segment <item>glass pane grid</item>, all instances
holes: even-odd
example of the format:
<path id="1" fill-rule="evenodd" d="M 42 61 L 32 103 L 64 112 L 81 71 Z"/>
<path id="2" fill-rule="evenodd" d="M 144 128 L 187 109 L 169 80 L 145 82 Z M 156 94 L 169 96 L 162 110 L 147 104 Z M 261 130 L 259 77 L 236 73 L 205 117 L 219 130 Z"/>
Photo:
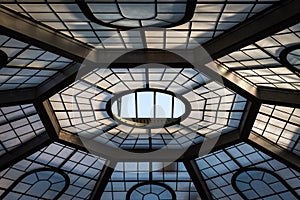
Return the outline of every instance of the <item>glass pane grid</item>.
<path id="1" fill-rule="evenodd" d="M 257 117 L 252 130 L 268 139 L 269 140 L 290 151 L 300 156 L 300 150 L 298 145 L 299 141 L 300 129 L 300 109 L 296 108 L 287 107 L 270 105 L 266 104 L 263 104 L 260 109 L 259 113 Z"/>
<path id="2" fill-rule="evenodd" d="M 68 4 L 61 4 L 66 1 L 29 2 L 24 1 L 18 2 L 1 3 L 5 6 L 33 19 L 41 22 L 67 35 L 89 44 L 96 45 L 100 45 L 104 48 L 123 48 L 142 47 L 143 45 L 139 38 L 132 36 L 129 37 L 123 36 L 122 32 L 118 32 L 115 28 L 111 28 L 92 22 L 84 16 L 79 7 L 76 3 L 68 2 Z M 172 37 L 168 36 L 167 39 L 162 37 L 147 37 L 147 45 L 152 48 L 165 46 L 163 47 L 171 48 L 183 46 L 184 47 L 188 46 L 191 40 L 195 40 L 200 43 L 203 43 L 245 20 L 259 12 L 279 2 L 279 0 L 269 1 L 253 1 L 250 0 L 241 2 L 227 1 L 207 2 L 198 1 L 191 21 L 174 27 L 170 29 L 180 32 L 180 34 Z M 162 17 L 177 20 L 182 18 L 182 13 L 178 12 L 180 7 L 183 8 L 187 1 L 173 1 L 173 7 L 169 6 L 170 1 L 157 1 L 162 4 L 158 11 L 162 13 L 156 17 Z M 103 18 L 107 23 L 110 19 L 121 20 L 116 15 L 117 10 L 110 7 L 111 3 L 108 2 L 101 5 L 97 4 L 93 5 L 93 13 L 96 18 Z M 145 20 L 144 26 L 158 23 L 152 20 Z M 135 22 L 124 22 L 123 25 L 130 23 L 134 26 L 141 26 Z M 104 42 L 106 40 L 114 35 L 115 39 Z M 143 9 L 147 8 L 149 12 L 150 6 L 142 7 Z M 145 15 L 148 12 L 138 12 Z M 157 25 L 166 25 L 165 22 Z"/>
<path id="3" fill-rule="evenodd" d="M 68 175 L 70 179 L 70 185 L 60 198 L 61 199 L 88 199 L 89 196 L 104 165 L 105 160 L 92 155 L 58 143 L 53 143 L 25 159 L 20 161 L 11 167 L 5 170 L 0 173 L 1 180 L 0 193 L 1 194 L 16 180 L 23 174 L 32 170 L 39 168 L 49 168 L 54 167 L 60 169 Z"/>
<path id="4" fill-rule="evenodd" d="M 23 88 L 27 88 L 34 87 L 39 85 L 43 82 L 48 79 L 62 69 L 69 65 L 73 61 L 60 56 L 38 48 L 10 37 L 2 35 L 0 35 L 0 49 L 6 53 L 8 57 L 8 63 L 6 67 L 0 69 L 0 90 L 16 89 Z"/>
<path id="5" fill-rule="evenodd" d="M 101 199 L 109 199 L 113 200 L 120 199 L 124 199 L 128 190 L 132 187 L 139 183 L 143 183 L 149 181 L 155 183 L 162 183 L 168 185 L 176 194 L 177 199 L 182 199 L 189 200 L 200 199 L 199 195 L 187 171 L 182 162 L 174 163 L 166 167 L 166 163 L 152 162 L 154 163 L 146 162 L 119 162 L 116 167 L 104 192 Z"/>
<path id="6" fill-rule="evenodd" d="M 300 174 L 277 160 L 272 158 L 258 150 L 245 143 L 239 143 L 241 144 L 234 145 L 210 154 L 201 158 L 197 159 L 196 161 L 212 194 L 214 199 L 242 199 L 237 191 L 233 188 L 232 183 L 232 178 L 235 173 L 239 170 L 246 168 L 253 169 L 258 168 L 262 168 L 270 171 L 275 173 L 281 177 L 291 188 L 299 193 Z M 282 189 L 274 187 L 273 198 L 284 199 L 281 195 L 283 194 Z M 262 199 L 259 196 L 258 199 Z"/>
<path id="7" fill-rule="evenodd" d="M 37 113 L 37 112 L 32 104 L 26 104 L 26 105 L 3 107 L 0 108 L 0 128 L 1 132 L 0 134 L 1 138 L 0 143 L 0 150 L 1 148 L 0 155 L 4 154 L 26 142 L 40 134 L 46 131 Z"/>

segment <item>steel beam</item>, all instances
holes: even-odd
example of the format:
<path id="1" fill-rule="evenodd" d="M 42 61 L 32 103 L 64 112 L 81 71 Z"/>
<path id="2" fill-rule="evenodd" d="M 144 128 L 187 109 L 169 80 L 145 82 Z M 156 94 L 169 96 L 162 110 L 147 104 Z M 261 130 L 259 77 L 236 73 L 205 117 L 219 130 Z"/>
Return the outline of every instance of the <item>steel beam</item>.
<path id="1" fill-rule="evenodd" d="M 29 89 L 24 89 L 8 90 L 4 90 L 0 91 L 0 97 L 1 95 L 0 102 L 0 107 L 5 106 L 19 105 L 22 104 L 32 103 L 33 101 L 36 97 L 36 89 L 34 88 L 27 88 Z"/>
<path id="2" fill-rule="evenodd" d="M 188 161 L 184 161 L 184 164 L 199 194 L 202 200 L 203 199 L 208 200 L 212 200 L 213 198 L 209 189 L 207 185 L 195 160 L 192 160 Z"/>
<path id="3" fill-rule="evenodd" d="M 105 161 L 110 163 L 106 163 L 106 164 L 103 168 L 93 189 L 89 199 L 92 200 L 97 200 L 101 199 L 101 197 L 108 183 L 110 178 L 114 171 L 114 168 L 111 168 L 116 166 L 116 164 L 115 162 L 107 161 Z"/>
<path id="4" fill-rule="evenodd" d="M 166 162 L 171 161 L 172 163 L 175 159 L 171 158 L 170 159 L 170 155 L 179 155 L 178 161 L 190 160 L 211 152 L 222 149 L 222 148 L 241 142 L 240 137 L 240 130 L 235 130 L 221 135 L 215 142 L 211 142 L 207 141 L 204 144 L 203 142 L 192 146 L 186 149 L 168 149 L 160 150 L 159 154 L 157 154 L 157 157 L 148 157 L 144 155 L 150 152 L 147 150 L 136 150 L 128 149 L 129 152 L 135 153 L 136 157 L 124 157 L 122 153 L 118 153 L 119 149 L 94 141 L 89 141 L 85 143 L 82 138 L 74 134 L 69 133 L 63 130 L 61 130 L 59 134 L 59 142 L 82 150 L 91 152 L 96 155 L 103 157 L 110 160 L 117 160 L 121 162 L 142 162 L 142 161 L 146 162 L 150 161 L 157 162 Z M 208 144 L 214 145 L 213 148 L 208 148 L 209 150 L 204 146 Z M 99 145 L 102 145 L 100 149 L 101 153 L 99 150 Z M 86 148 L 85 144 L 90 145 Z"/>
<path id="5" fill-rule="evenodd" d="M 47 133 L 52 140 L 56 140 L 58 139 L 58 135 L 61 129 L 59 123 L 51 106 L 49 100 L 47 100 L 43 102 L 38 102 L 34 103 L 34 105 L 36 109 L 38 114 L 39 114 L 40 118 L 44 125 L 47 131 Z"/>
<path id="6" fill-rule="evenodd" d="M 276 88 L 266 87 L 259 87 L 257 91 L 257 98 L 263 102 L 261 103 L 273 104 L 285 106 L 294 107 L 300 108 L 300 92 L 299 90 L 285 89 Z"/>
<path id="7" fill-rule="evenodd" d="M 246 104 L 246 109 L 240 122 L 240 139 L 243 140 L 247 140 L 254 124 L 255 120 L 260 108 L 261 104 L 259 101 L 248 101 L 247 106 Z"/>

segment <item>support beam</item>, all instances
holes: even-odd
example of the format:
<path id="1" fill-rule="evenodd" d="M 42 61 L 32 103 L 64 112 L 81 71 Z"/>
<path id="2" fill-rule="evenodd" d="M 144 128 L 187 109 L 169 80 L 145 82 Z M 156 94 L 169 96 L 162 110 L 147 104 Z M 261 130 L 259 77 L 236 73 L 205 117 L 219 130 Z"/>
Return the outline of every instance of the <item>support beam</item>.
<path id="1" fill-rule="evenodd" d="M 6 90 L 0 91 L 0 106 L 20 105 L 21 104 L 31 103 L 38 99 L 41 101 L 46 99 L 50 97 L 60 90 L 71 84 L 75 80 L 77 72 L 80 66 L 81 65 L 77 63 L 73 63 L 68 66 L 54 75 L 37 87 L 33 88 L 18 89 L 10 90 Z"/>
<path id="2" fill-rule="evenodd" d="M 296 171 L 300 171 L 300 157 L 289 151 L 281 147 L 262 136 L 252 131 L 247 142 L 248 143 L 258 149 L 276 159 L 277 159 L 285 164 L 290 167 L 295 169 Z"/>
<path id="3" fill-rule="evenodd" d="M 266 87 L 259 87 L 257 91 L 257 98 L 263 102 L 261 103 L 273 104 L 285 106 L 294 107 L 300 108 L 300 92 L 299 90 L 285 89 L 276 88 Z"/>
<path id="4" fill-rule="evenodd" d="M 114 168 L 111 168 L 116 166 L 116 164 L 115 162 L 107 161 L 106 165 L 103 168 L 101 174 L 100 174 L 96 183 L 94 187 L 90 196 L 90 200 L 99 200 L 101 197 L 108 183 L 110 178 L 114 171 Z"/>
<path id="5" fill-rule="evenodd" d="M 50 144 L 51 142 L 50 138 L 49 137 L 46 133 L 41 133 L 43 134 L 39 135 L 32 139 L 19 146 L 16 148 L 1 156 L 0 157 L 0 171 L 1 171 L 20 161 L 28 156 L 29 156 L 42 148 Z"/>
<path id="6" fill-rule="evenodd" d="M 248 101 L 247 105 L 246 106 L 246 110 L 243 115 L 242 119 L 240 123 L 240 136 L 241 140 L 247 140 L 248 137 L 251 132 L 253 126 L 260 108 L 261 104 L 259 101 Z"/>
<path id="7" fill-rule="evenodd" d="M 300 0 L 285 0 L 268 9 L 262 13 L 254 16 L 245 21 L 213 39 L 202 45 L 206 49 L 213 59 L 217 59 L 252 43 L 282 30 L 299 22 L 300 22 L 300 9 L 299 11 L 300 4 Z"/>
<path id="8" fill-rule="evenodd" d="M 59 142 L 73 147 L 84 151 L 88 151 L 98 156 L 103 157 L 110 160 L 117 160 L 121 162 L 151 162 L 149 161 L 158 162 L 169 162 L 169 161 L 173 162 L 175 160 L 172 158 L 170 158 L 170 155 L 179 155 L 178 161 L 190 160 L 211 152 L 216 151 L 228 146 L 241 142 L 240 137 L 240 130 L 235 130 L 222 135 L 219 138 L 214 144 L 213 148 L 208 148 L 211 150 L 208 152 L 206 152 L 204 147 L 202 148 L 203 143 L 196 144 L 190 147 L 183 152 L 184 149 L 165 149 L 158 154 L 157 153 L 157 157 L 152 156 L 151 158 L 144 155 L 150 151 L 148 150 L 133 150 L 129 149 L 128 151 L 135 153 L 135 157 L 124 157 L 123 154 L 118 152 L 118 149 L 107 145 L 103 145 L 101 143 L 94 141 L 88 141 L 89 147 L 84 146 L 86 143 L 78 136 L 74 134 L 69 133 L 63 130 L 61 130 L 59 134 Z M 102 145 L 101 148 L 99 148 L 99 145 Z M 204 144 L 210 144 L 209 142 Z"/>
<path id="9" fill-rule="evenodd" d="M 212 200 L 213 198 L 207 185 L 195 160 L 191 160 L 189 161 L 184 161 L 184 164 L 199 194 L 202 200 L 203 199 L 208 200 Z"/>
<path id="10" fill-rule="evenodd" d="M 88 54 L 93 48 L 83 43 L 57 32 L 57 31 L 46 26 L 40 23 L 35 22 L 25 16 L 21 15 L 10 10 L 1 5 L 0 6 L 0 34 L 6 34 L 10 36 L 19 39 L 28 43 L 57 54 L 81 63 Z"/>
<path id="11" fill-rule="evenodd" d="M 58 135 L 61 129 L 59 123 L 51 106 L 49 100 L 45 100 L 44 102 L 38 102 L 34 103 L 34 105 L 36 109 L 38 114 L 39 114 L 40 118 L 44 125 L 47 131 L 47 133 L 53 141 L 58 139 Z"/>
<path id="12" fill-rule="evenodd" d="M 281 30 L 295 24 L 300 21 L 300 10 L 299 12 L 300 2 L 297 0 L 286 0 L 280 2 L 263 12 L 252 17 L 213 39 L 203 44 L 203 46 L 214 59 L 216 59 L 247 45 Z M 29 43 L 58 54 L 79 62 L 82 62 L 83 60 L 93 48 L 81 42 L 59 33 L 45 25 L 32 21 L 28 18 L 12 11 L 5 7 L 0 5 L 0 23 L 1 29 L 0 33 L 5 34 L 9 34 L 25 41 Z"/>
<path id="13" fill-rule="evenodd" d="M 8 90 L 4 90 L 0 91 L 0 97 L 1 95 L 0 102 L 0 107 L 5 106 L 19 105 L 22 104 L 32 103 L 33 101 L 36 97 L 36 92 L 35 88 L 27 88 L 29 89 L 24 89 Z"/>

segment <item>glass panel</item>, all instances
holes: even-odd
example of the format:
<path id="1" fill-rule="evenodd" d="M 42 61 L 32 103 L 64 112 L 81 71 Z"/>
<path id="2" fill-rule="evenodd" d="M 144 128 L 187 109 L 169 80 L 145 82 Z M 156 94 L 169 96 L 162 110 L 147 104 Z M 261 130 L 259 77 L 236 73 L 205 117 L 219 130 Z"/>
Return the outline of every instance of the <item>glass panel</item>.
<path id="1" fill-rule="evenodd" d="M 300 131 L 300 109 L 296 108 L 277 106 L 270 105 L 266 104 L 263 104 L 260 109 L 255 122 L 252 130 L 284 148 L 298 155 L 300 155 L 299 149 L 296 145 L 299 139 Z"/>
<path id="2" fill-rule="evenodd" d="M 172 111 L 173 113 L 172 104 L 172 96 L 168 94 L 164 94 L 159 92 L 155 92 L 156 96 L 155 108 L 156 112 L 155 111 L 156 116 L 154 117 L 159 118 L 172 118 Z M 183 114 L 182 112 L 181 114 Z"/>
<path id="3" fill-rule="evenodd" d="M 154 93 L 152 92 L 140 92 L 138 93 L 137 94 L 137 102 L 138 108 L 137 106 L 138 112 L 137 118 L 153 118 L 154 116 Z"/>
<path id="4" fill-rule="evenodd" d="M 121 99 L 121 105 L 120 103 L 121 109 L 121 113 L 120 117 L 125 118 L 136 118 L 136 109 L 135 94 L 127 94 L 129 95 L 124 95 Z M 143 108 L 145 105 L 144 103 Z M 138 107 L 139 109 L 139 106 Z"/>
<path id="5" fill-rule="evenodd" d="M 69 178 L 66 174 L 48 169 L 39 168 L 28 172 L 14 182 L 14 183 L 5 193 L 1 195 L 1 199 L 9 200 L 17 195 L 22 199 L 30 199 L 34 197 L 36 198 L 49 199 L 59 198 L 63 192 L 65 192 L 68 186 Z"/>
<path id="6" fill-rule="evenodd" d="M 161 183 L 165 185 L 175 192 L 176 197 L 175 199 L 190 200 L 201 199 L 183 163 L 181 162 L 177 162 L 170 164 L 159 162 L 119 162 L 116 167 L 104 192 L 101 198 L 103 200 L 109 199 L 114 200 L 121 199 L 125 199 L 127 193 L 132 187 L 137 186 L 138 183 L 143 183 L 151 180 L 153 184 L 144 184 L 137 188 L 133 190 L 130 200 L 131 199 L 135 198 L 140 199 L 154 198 L 163 199 L 173 199 L 170 193 L 169 190 L 162 186 L 154 184 L 156 183 Z"/>

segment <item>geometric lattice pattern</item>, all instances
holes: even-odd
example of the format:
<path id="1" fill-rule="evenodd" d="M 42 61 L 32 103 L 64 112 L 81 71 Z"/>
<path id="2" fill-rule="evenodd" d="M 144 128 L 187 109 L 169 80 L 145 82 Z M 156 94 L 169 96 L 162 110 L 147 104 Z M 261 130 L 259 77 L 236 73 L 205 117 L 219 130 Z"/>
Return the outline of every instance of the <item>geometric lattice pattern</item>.
<path id="1" fill-rule="evenodd" d="M 249 167 L 249 170 L 254 170 L 257 168 L 262 168 L 271 171 L 279 176 L 295 191 L 299 197 L 300 193 L 300 173 L 290 168 L 284 164 L 253 147 L 245 143 L 241 143 L 210 154 L 201 158 L 197 159 L 197 163 L 212 194 L 214 199 L 225 199 L 229 200 L 234 199 L 242 199 L 238 191 L 234 189 L 232 185 L 233 177 L 238 171 L 242 169 L 246 171 Z M 281 187 L 275 187 L 276 183 L 272 188 L 273 189 L 272 198 L 284 199 L 288 196 L 293 196 L 293 200 L 295 196 L 285 190 L 288 190 Z M 248 198 L 250 196 L 256 199 L 262 199 L 265 197 L 263 193 L 259 193 L 249 190 Z M 254 186 L 252 190 L 258 189 Z M 279 184 L 285 184 L 284 182 Z M 245 188 L 241 189 L 245 191 Z"/>
<path id="2" fill-rule="evenodd" d="M 142 183 L 149 182 L 149 184 L 162 183 L 170 187 L 171 191 L 174 191 L 176 195 L 176 199 L 181 200 L 190 200 L 199 199 L 199 194 L 195 191 L 197 191 L 183 163 L 182 162 L 174 163 L 168 166 L 166 164 L 158 162 L 136 162 L 132 163 L 128 162 L 121 162 L 123 163 L 118 163 L 105 190 L 101 199 L 103 200 L 108 199 L 114 200 L 121 199 L 125 199 L 126 193 L 133 187 L 138 183 Z M 172 194 L 170 192 L 166 192 L 166 196 L 162 197 L 168 197 Z M 132 198 L 134 197 L 134 191 L 132 194 Z M 135 196 L 140 198 L 142 196 Z M 160 192 L 163 193 L 164 189 Z M 142 189 L 146 191 L 146 188 Z"/>
<path id="3" fill-rule="evenodd" d="M 287 107 L 270 105 L 266 104 L 263 104 L 260 109 L 259 113 L 256 120 L 254 124 L 253 131 L 263 136 L 282 147 L 298 155 L 300 155 L 299 137 L 300 133 L 300 109 L 296 108 Z"/>
<path id="4" fill-rule="evenodd" d="M 86 200 L 90 199 L 105 200 L 193 200 L 292 199 L 300 199 L 300 77 L 299 64 L 300 35 L 299 10 L 300 4 L 298 0 L 209 0 L 205 1 L 189 0 L 106 0 L 46 0 L 8 0 L 0 2 L 0 199 Z M 76 77 L 80 61 L 94 61 L 85 58 L 96 46 L 103 52 L 96 60 L 103 64 L 111 58 L 109 53 L 128 52 L 105 70 L 83 64 L 83 76 Z M 124 107 L 122 103 L 131 97 L 132 115 L 123 115 Z M 204 65 L 201 59 L 206 60 L 206 54 L 212 56 L 216 65 Z M 157 105 L 168 111 L 168 115 L 158 115 Z M 188 58 L 175 57 L 177 50 L 182 56 L 186 51 Z M 181 112 L 175 112 L 179 102 L 182 108 Z M 191 67 L 190 62 L 197 65 L 197 69 Z M 92 147 L 86 145 L 85 141 L 89 141 Z M 173 154 L 181 154 L 173 159 Z M 142 115 L 144 110 L 149 115 Z"/>
<path id="5" fill-rule="evenodd" d="M 7 153 L 11 150 L 19 146 L 29 140 L 46 131 L 38 115 L 36 110 L 32 104 L 26 104 L 24 105 L 17 106 L 1 107 L 0 110 L 0 155 Z"/>
<path id="6" fill-rule="evenodd" d="M 106 48 L 116 47 L 130 47 L 142 43 L 142 41 L 136 41 L 135 38 L 129 37 L 124 30 L 119 32 L 114 28 L 108 27 L 91 22 L 82 12 L 80 8 L 76 2 L 70 2 L 63 4 L 63 0 L 58 1 L 36 2 L 28 1 L 9 3 L 2 2 L 3 5 L 21 14 L 35 20 L 43 23 L 55 29 L 60 32 L 84 42 L 94 45 L 100 45 Z M 190 21 L 172 28 L 172 29 L 180 32 L 180 35 L 174 35 L 170 32 L 166 32 L 168 41 L 165 41 L 169 47 L 181 45 L 186 45 L 190 39 L 194 39 L 198 42 L 202 43 L 217 36 L 226 30 L 277 3 L 279 0 L 266 1 L 262 0 L 255 1 L 251 0 L 244 1 L 238 4 L 233 1 L 229 1 L 223 0 L 219 1 L 212 1 L 204 2 L 198 1 L 195 8 L 193 17 Z M 163 7 L 161 11 L 167 14 L 172 9 L 177 9 L 182 4 L 186 4 L 186 0 L 172 1 L 167 1 L 161 0 Z M 150 43 L 163 42 L 164 35 L 153 35 L 149 37 Z M 108 18 L 117 13 L 110 9 L 105 9 L 102 15 Z M 116 39 L 109 43 L 101 43 L 112 36 Z M 167 6 L 172 3 L 176 6 Z M 93 7 L 96 11 L 98 7 Z M 99 3 L 96 1 L 93 3 Z"/>

